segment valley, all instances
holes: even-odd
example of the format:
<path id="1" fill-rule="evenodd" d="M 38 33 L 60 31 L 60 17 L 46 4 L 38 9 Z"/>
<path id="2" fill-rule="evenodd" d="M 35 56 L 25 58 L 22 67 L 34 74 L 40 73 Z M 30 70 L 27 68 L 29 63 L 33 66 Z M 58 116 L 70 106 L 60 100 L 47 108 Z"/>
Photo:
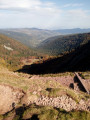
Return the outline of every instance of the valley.
<path id="1" fill-rule="evenodd" d="M 57 36 L 55 35 L 60 35 L 61 33 L 55 31 L 42 29 L 32 28 L 23 28 L 19 29 L 21 28 L 18 28 L 14 29 L 1 29 L 0 32 L 1 33 L 8 36 L 9 37 L 10 37 L 17 40 L 26 45 L 29 47 L 33 48 L 40 44 L 41 42 L 50 37 Z"/>
<path id="2" fill-rule="evenodd" d="M 42 56 L 42 54 L 40 53 L 38 53 L 34 50 L 28 47 L 20 42 L 19 42 L 16 40 L 6 36 L 2 34 L 0 34 L 0 57 L 1 57 L 0 59 L 2 59 L 0 62 L 0 63 L 4 64 L 5 61 L 5 64 L 9 69 L 14 70 L 21 68 L 24 64 L 23 62 L 24 58 L 26 60 L 27 58 L 27 60 L 31 58 L 32 60 L 36 59 L 40 59 L 38 58 Z"/>
<path id="3" fill-rule="evenodd" d="M 35 48 L 37 47 L 45 41 L 48 41 L 46 40 L 50 39 L 52 40 L 64 35 L 76 34 L 83 33 L 89 33 L 90 31 L 90 29 L 78 29 L 80 28 L 72 29 L 66 29 L 50 30 L 46 29 L 30 28 L 11 28 L 13 29 L 7 28 L 9 29 L 0 29 L 0 33 L 12 38 L 17 40 L 22 43 L 28 46 L 28 47 Z"/>
<path id="4" fill-rule="evenodd" d="M 79 75 L 80 79 L 84 79 L 83 80 L 88 87 L 88 90 L 90 90 L 90 33 L 84 33 L 82 34 L 69 35 L 61 36 L 62 35 L 49 38 L 41 43 L 39 44 L 41 45 L 36 48 L 31 48 L 16 40 L 3 34 L 0 34 L 0 120 L 56 120 L 89 120 L 90 116 L 90 96 L 89 92 L 86 91 L 84 86 L 80 82 L 80 81 L 75 73 L 75 72 Z M 42 49 L 38 47 L 43 46 Z M 23 30 L 22 35 L 24 31 Z M 52 45 L 52 50 L 51 48 Z M 43 49 L 45 48 L 46 50 Z"/>
<path id="5" fill-rule="evenodd" d="M 75 118 L 78 118 L 80 114 L 80 119 L 82 120 L 82 117 L 84 117 L 88 120 L 90 115 L 89 112 L 90 111 L 89 107 L 90 99 L 90 95 L 89 95 L 83 91 L 81 92 L 80 88 L 76 89 L 74 87 L 74 91 L 70 86 L 70 84 L 74 82 L 74 77 L 76 76 L 72 73 L 61 73 L 52 75 L 52 76 L 48 74 L 49 75 L 40 76 L 42 75 L 31 75 L 20 73 L 8 71 L 8 69 L 2 66 L 0 66 L 0 100 L 1 98 L 0 106 L 0 110 L 2 115 L 0 117 L 1 120 L 5 120 L 12 119 L 10 120 L 17 119 L 22 119 L 24 120 L 32 118 L 34 115 L 38 115 L 33 119 L 37 119 L 37 116 L 40 120 L 43 118 L 40 116 L 44 115 L 45 119 L 50 119 L 52 113 L 48 113 L 50 111 L 54 112 L 53 116 L 56 116 L 54 119 L 57 117 L 63 120 L 63 115 L 64 117 L 67 113 L 69 115 L 67 119 L 69 120 L 71 118 L 72 120 L 75 114 L 78 116 Z M 49 116 L 46 115 L 46 113 L 44 113 L 42 115 L 42 110 L 45 112 L 46 112 L 46 110 Z M 57 113 L 63 114 L 59 116 L 58 116 L 59 115 L 54 113 L 56 112 Z M 80 112 L 81 110 L 82 112 L 82 113 Z M 2 92 L 3 89 L 3 94 Z M 7 103 L 6 101 L 7 98 Z M 78 109 L 78 113 L 77 111 Z"/>
<path id="6" fill-rule="evenodd" d="M 90 0 L 0 0 L 0 120 L 90 120 Z"/>

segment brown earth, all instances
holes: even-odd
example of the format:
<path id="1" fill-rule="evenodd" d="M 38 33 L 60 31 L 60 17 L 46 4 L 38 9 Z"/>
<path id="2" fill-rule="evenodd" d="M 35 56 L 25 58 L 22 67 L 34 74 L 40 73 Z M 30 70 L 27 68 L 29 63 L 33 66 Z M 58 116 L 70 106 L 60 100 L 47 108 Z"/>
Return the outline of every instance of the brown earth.
<path id="1" fill-rule="evenodd" d="M 10 111 L 19 103 L 21 99 L 24 95 L 25 94 L 22 90 L 16 89 L 10 86 L 4 85 L 0 85 L 0 114 L 5 114 L 5 113 Z"/>

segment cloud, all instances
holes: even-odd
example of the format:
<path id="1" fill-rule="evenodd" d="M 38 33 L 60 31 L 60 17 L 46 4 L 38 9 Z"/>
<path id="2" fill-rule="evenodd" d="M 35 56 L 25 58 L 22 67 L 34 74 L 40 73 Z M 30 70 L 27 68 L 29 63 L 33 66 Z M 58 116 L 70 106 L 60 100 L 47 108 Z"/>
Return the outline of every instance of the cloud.
<path id="1" fill-rule="evenodd" d="M 42 2 L 42 0 L 0 0 L 0 26 L 3 27 L 35 27 L 48 29 L 59 28 L 57 29 L 64 28 L 70 28 L 79 27 L 81 28 L 90 27 L 89 20 L 90 22 L 90 12 L 89 10 L 81 9 L 80 8 L 79 6 L 81 6 L 84 4 L 67 4 L 62 7 L 59 8 L 57 4 L 53 2 Z M 64 9 L 67 8 L 69 9 Z M 77 8 L 78 6 L 79 8 Z"/>
<path id="2" fill-rule="evenodd" d="M 20 27 L 26 27 L 24 26 L 33 27 L 41 27 L 46 28 L 51 25 L 51 22 L 53 25 L 53 21 L 58 18 L 58 17 L 61 13 L 62 11 L 56 7 L 58 6 L 54 5 L 56 4 L 52 2 L 41 2 L 41 0 L 16 0 L 13 2 L 12 2 L 13 0 L 0 0 L 0 9 L 3 10 L 1 20 L 0 18 L 0 23 L 4 23 L 4 27 L 5 26 L 14 27 L 14 25 Z M 3 25 L 0 25 L 2 27 Z"/>
<path id="3" fill-rule="evenodd" d="M 20 8 L 22 9 L 23 7 L 24 9 L 27 8 L 25 9 L 33 8 L 37 6 L 41 5 L 41 4 L 40 0 L 0 0 L 0 9 L 10 9 L 15 8 L 13 9 L 17 8 L 15 9 Z"/>
<path id="4" fill-rule="evenodd" d="M 78 7 L 83 6 L 82 2 L 81 4 L 77 3 L 71 4 L 73 3 L 68 3 L 70 4 L 66 4 L 62 7 L 66 8 L 69 7 Z"/>
<path id="5" fill-rule="evenodd" d="M 72 17 L 78 19 L 77 17 L 80 17 L 85 18 L 88 14 L 89 11 L 80 9 L 70 9 L 72 10 L 67 10 L 67 15 L 68 17 Z"/>
<path id="6" fill-rule="evenodd" d="M 80 28 L 78 27 L 83 28 L 89 28 L 90 26 L 89 22 L 90 20 L 90 11 L 89 10 L 77 9 L 70 9 L 72 10 L 67 10 L 63 12 L 63 15 L 60 19 L 63 24 L 61 24 L 65 27 L 63 28 Z"/>
<path id="7" fill-rule="evenodd" d="M 56 29 L 69 28 L 90 28 L 90 21 L 89 23 L 90 19 L 90 11 L 89 10 L 77 9 L 73 9 L 69 10 L 63 10 L 61 14 L 56 17 L 58 18 L 53 18 L 53 20 L 50 25 L 49 27 L 48 25 L 48 27 Z"/>
<path id="8" fill-rule="evenodd" d="M 59 12 L 60 11 L 55 5 L 55 3 L 51 2 L 41 2 L 41 0 L 6 0 L 8 1 L 4 0 L 0 0 L 0 10 L 16 11 L 17 11 L 21 12 L 19 11 L 23 12 L 21 11 L 25 12 L 29 11 L 27 12 L 39 11 L 43 11 L 46 12 L 44 11 L 48 12 L 46 11 L 51 12 Z"/>

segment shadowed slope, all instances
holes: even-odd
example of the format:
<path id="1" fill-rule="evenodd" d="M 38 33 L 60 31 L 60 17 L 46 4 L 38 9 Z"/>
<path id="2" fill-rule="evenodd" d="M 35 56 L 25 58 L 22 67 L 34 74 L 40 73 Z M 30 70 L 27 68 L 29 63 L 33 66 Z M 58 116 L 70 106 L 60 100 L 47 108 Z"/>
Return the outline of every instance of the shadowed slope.
<path id="1" fill-rule="evenodd" d="M 80 47 L 79 47 L 74 51 L 70 53 L 63 56 L 64 57 L 60 57 L 47 61 L 43 62 L 45 63 L 38 64 L 34 64 L 30 66 L 24 66 L 23 69 L 19 70 L 20 72 L 24 72 L 32 74 L 40 74 L 55 73 L 69 71 L 85 71 L 90 70 L 90 42 L 88 42 L 88 43 Z"/>

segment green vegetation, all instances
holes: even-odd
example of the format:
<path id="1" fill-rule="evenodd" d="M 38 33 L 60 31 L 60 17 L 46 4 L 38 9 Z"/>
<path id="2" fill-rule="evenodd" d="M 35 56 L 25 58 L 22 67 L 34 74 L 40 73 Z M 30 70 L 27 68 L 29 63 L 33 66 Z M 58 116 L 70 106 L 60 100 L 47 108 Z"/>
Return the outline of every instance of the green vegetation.
<path id="1" fill-rule="evenodd" d="M 64 87 L 60 87 L 58 88 L 47 88 L 46 90 L 42 90 L 41 93 L 42 95 L 50 97 L 58 97 L 64 95 L 66 95 L 70 97 L 74 100 L 77 102 L 75 103 L 80 103 L 78 102 L 82 99 L 86 100 L 90 98 L 90 95 L 83 93 L 79 93 L 75 91 L 74 91 L 71 89 L 69 89 Z"/>
<path id="2" fill-rule="evenodd" d="M 58 115 L 58 111 L 52 108 L 52 109 L 45 110 L 41 112 L 42 113 L 38 115 L 39 120 L 47 120 L 45 119 L 52 120 L 56 120 Z"/>
<path id="3" fill-rule="evenodd" d="M 81 46 L 85 44 L 89 41 L 90 41 L 90 33 L 85 33 L 83 34 L 78 34 L 72 35 L 60 36 L 52 37 L 44 41 L 39 45 L 38 49 L 39 49 L 44 53 L 46 53 L 50 55 L 56 55 L 65 54 L 75 50 L 76 48 Z"/>
<path id="4" fill-rule="evenodd" d="M 67 111 L 64 115 L 64 113 L 60 113 L 59 116 L 58 120 L 89 120 L 90 114 L 90 113 L 82 111 L 74 111 L 72 112 L 68 112 L 67 114 Z"/>
<path id="5" fill-rule="evenodd" d="M 65 110 L 57 108 L 49 107 L 41 107 L 34 105 L 32 105 L 28 108 L 26 108 L 22 110 L 22 114 L 20 116 L 19 112 L 21 111 L 17 112 L 17 116 L 16 114 L 15 116 L 16 113 L 14 113 L 13 120 L 23 120 L 21 119 L 25 120 L 27 119 L 34 120 L 89 120 L 90 118 L 90 112 L 80 111 L 76 111 L 66 112 Z M 3 118 L 1 117 L 7 118 L 11 118 L 9 117 L 13 114 L 11 113 L 13 112 L 9 113 L 9 115 L 5 116 L 0 117 Z"/>
<path id="6" fill-rule="evenodd" d="M 80 72 L 80 76 L 84 79 L 86 79 L 90 80 L 90 71 L 85 71 L 87 72 Z"/>

